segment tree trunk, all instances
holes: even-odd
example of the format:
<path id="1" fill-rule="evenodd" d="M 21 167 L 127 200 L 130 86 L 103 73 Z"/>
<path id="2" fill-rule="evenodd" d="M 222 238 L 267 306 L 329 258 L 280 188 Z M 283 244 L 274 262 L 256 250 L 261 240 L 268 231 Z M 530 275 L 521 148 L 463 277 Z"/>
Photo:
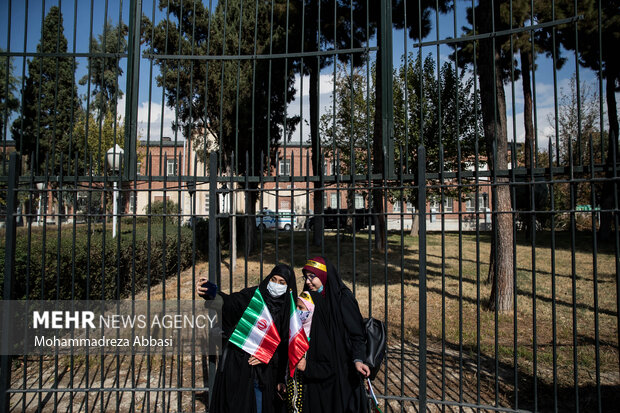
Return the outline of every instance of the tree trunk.
<path id="1" fill-rule="evenodd" d="M 412 224 L 410 234 L 412 236 L 418 236 L 419 234 L 419 218 L 420 214 L 417 212 L 412 214 Z"/>
<path id="2" fill-rule="evenodd" d="M 256 191 L 247 191 L 245 194 L 245 212 L 246 216 L 245 223 L 245 258 L 247 259 L 250 254 L 255 250 L 256 246 L 256 200 L 258 195 Z M 258 186 L 254 183 L 249 183 L 250 189 L 256 189 Z"/>
<path id="3" fill-rule="evenodd" d="M 489 167 L 491 172 L 507 169 L 506 105 L 500 66 L 501 43 L 499 39 L 480 40 L 479 76 L 484 130 Z M 494 203 L 493 226 L 494 239 L 491 249 L 489 272 L 489 278 L 492 282 L 492 288 L 490 300 L 490 309 L 502 312 L 510 311 L 513 305 L 514 295 L 513 282 L 514 278 L 512 250 L 513 246 L 512 217 L 510 194 L 508 182 L 505 178 L 497 178 L 493 190 Z M 491 0 L 480 0 L 479 19 L 481 23 L 481 33 L 488 33 L 492 31 Z M 495 7 L 495 21 L 499 23 L 499 8 Z"/>
<path id="4" fill-rule="evenodd" d="M 348 230 L 349 230 L 355 235 L 353 232 L 354 224 L 356 217 L 354 216 L 355 212 L 355 199 L 354 190 L 353 186 L 349 183 L 347 191 L 347 209 L 346 226 Z M 355 226 L 356 231 L 359 229 Z"/>
<path id="5" fill-rule="evenodd" d="M 310 68 L 310 89 L 309 93 L 310 103 L 310 123 L 311 139 L 313 176 L 323 176 L 323 169 L 321 163 L 321 149 L 319 139 L 318 127 L 319 109 L 319 90 L 318 92 L 320 71 L 318 61 L 316 68 Z M 313 203 L 314 210 L 313 245 L 320 246 L 323 240 L 324 226 L 323 214 L 324 210 L 324 205 L 323 198 L 324 190 L 322 187 L 323 182 L 320 180 L 313 183 L 315 189 Z"/>
<path id="6" fill-rule="evenodd" d="M 601 202 L 601 209 L 610 211 L 614 208 L 614 190 L 618 191 L 618 184 L 614 189 L 613 177 L 613 161 L 618 162 L 618 131 L 619 127 L 615 94 L 615 86 L 617 75 L 611 75 L 612 70 L 608 70 L 606 82 L 606 96 L 609 119 L 610 130 L 608 136 L 608 145 L 606 163 L 608 170 L 606 174 L 607 179 L 604 184 Z M 598 234 L 600 242 L 607 242 L 612 239 L 613 216 L 613 212 L 601 212 L 600 229 Z"/>
<path id="7" fill-rule="evenodd" d="M 383 173 L 384 169 L 384 152 L 382 142 L 383 129 L 382 120 L 382 92 L 383 88 L 382 75 L 382 64 L 381 66 L 382 53 L 380 47 L 377 51 L 376 77 L 375 82 L 376 87 L 375 94 L 375 112 L 373 138 L 373 160 L 372 164 L 373 172 Z M 376 188 L 372 190 L 372 201 L 373 220 L 375 228 L 375 242 L 374 247 L 377 252 L 384 252 L 386 247 L 384 205 L 383 199 L 384 193 L 382 189 L 383 182 L 380 180 L 372 183 L 372 187 Z M 377 44 L 381 45 L 381 25 L 379 20 L 377 27 Z"/>

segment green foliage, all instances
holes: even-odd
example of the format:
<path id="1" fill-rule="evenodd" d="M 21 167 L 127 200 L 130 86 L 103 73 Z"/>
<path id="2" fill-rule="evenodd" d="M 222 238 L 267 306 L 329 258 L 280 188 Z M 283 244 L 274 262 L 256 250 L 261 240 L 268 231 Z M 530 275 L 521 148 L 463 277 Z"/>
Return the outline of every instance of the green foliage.
<path id="1" fill-rule="evenodd" d="M 329 157 L 333 160 L 340 159 L 339 170 L 332 173 L 351 174 L 368 174 L 369 149 L 370 141 L 369 132 L 374 116 L 374 97 L 368 94 L 368 88 L 372 89 L 374 82 L 374 75 L 371 80 L 366 78 L 366 71 L 364 67 L 350 69 L 341 63 L 335 81 L 335 117 L 331 110 L 321 116 L 319 128 L 325 157 Z"/>
<path id="2" fill-rule="evenodd" d="M 128 27 L 122 22 L 115 26 L 108 20 L 104 25 L 102 33 L 98 35 L 98 39 L 92 39 L 90 53 L 95 54 L 107 53 L 108 54 L 119 54 L 119 56 L 107 57 L 89 57 L 88 69 L 89 73 L 80 79 L 80 84 L 83 85 L 89 84 L 93 99 L 91 104 L 92 108 L 97 115 L 98 120 L 104 116 L 111 116 L 115 119 L 117 112 L 116 103 L 123 96 L 123 92 L 119 87 L 119 78 L 124 73 L 120 66 L 121 54 L 127 52 L 127 41 Z"/>
<path id="3" fill-rule="evenodd" d="M 36 55 L 28 64 L 28 76 L 26 80 L 24 93 L 22 97 L 23 105 L 21 117 L 15 120 L 12 126 L 12 134 L 18 149 L 28 157 L 29 166 L 33 165 L 36 173 L 48 173 L 52 175 L 59 175 L 62 167 L 63 171 L 75 171 L 70 161 L 76 152 L 82 153 L 85 145 L 73 136 L 73 123 L 78 113 L 80 105 L 75 78 L 76 63 L 74 58 Z M 59 8 L 53 5 L 44 19 L 41 38 L 37 48 L 37 53 L 48 54 L 67 53 L 67 40 L 63 33 L 63 19 Z M 82 164 L 79 172 L 83 170 Z"/>
<path id="4" fill-rule="evenodd" d="M 567 50 L 578 50 L 579 63 L 583 66 L 591 69 L 596 72 L 601 71 L 603 76 L 613 83 L 616 93 L 620 88 L 618 82 L 620 75 L 620 65 L 616 48 L 620 41 L 620 3 L 612 1 L 583 0 L 575 3 L 569 0 L 559 0 L 555 2 L 556 8 L 556 19 L 560 19 L 575 16 L 584 16 L 579 22 L 579 34 L 575 37 L 575 25 L 560 26 L 557 32 L 558 39 Z M 599 21 L 599 6 L 601 9 L 602 19 Z M 601 48 L 599 50 L 599 35 L 602 42 Z"/>
<path id="5" fill-rule="evenodd" d="M 150 47 L 147 53 L 152 53 L 161 72 L 157 79 L 158 85 L 164 88 L 166 104 L 175 110 L 176 117 L 172 127 L 186 138 L 195 140 L 194 145 L 203 161 L 211 147 L 208 138 L 213 137 L 222 150 L 224 167 L 233 165 L 233 153 L 244 158 L 247 151 L 255 165 L 261 165 L 261 154 L 274 156 L 276 146 L 291 135 L 298 120 L 298 116 L 286 117 L 286 106 L 294 97 L 292 64 L 286 65 L 284 60 L 266 60 L 204 61 L 159 59 L 158 54 L 189 55 L 264 55 L 276 50 L 283 50 L 286 39 L 285 21 L 286 9 L 281 1 L 273 10 L 273 26 L 271 5 L 260 1 L 255 7 L 239 0 L 218 3 L 212 15 L 203 4 L 187 0 L 161 1 L 158 7 L 170 17 L 143 33 Z"/>
<path id="6" fill-rule="evenodd" d="M 30 242 L 25 232 L 17 236 L 16 251 L 16 262 L 14 299 L 25 299 L 27 294 L 30 299 L 111 299 L 130 296 L 133 280 L 137 291 L 146 287 L 149 277 L 151 286 L 161 282 L 162 278 L 174 276 L 180 267 L 183 271 L 192 264 L 192 231 L 184 228 L 179 239 L 176 231 L 169 232 L 164 240 L 161 225 L 152 225 L 150 242 L 146 225 L 140 225 L 137 230 L 135 247 L 133 243 L 133 234 L 127 230 L 121 233 L 120 248 L 117 248 L 117 239 L 111 237 L 111 231 L 106 231 L 104 243 L 101 225 L 94 226 L 89 237 L 85 226 L 80 225 L 75 235 L 75 245 L 73 240 L 74 234 L 70 229 L 63 228 L 59 248 L 57 230 L 49 228 L 45 239 L 38 228 L 34 229 Z M 0 249 L 0 268 L 4 268 L 4 245 Z M 3 285 L 3 273 L 0 277 L 0 290 Z M 201 259 L 201 251 L 198 249 L 197 258 Z M 177 250 L 179 243 L 181 253 L 177 256 Z M 135 268 L 133 265 L 135 255 Z"/>
<path id="7" fill-rule="evenodd" d="M 426 169 L 430 172 L 452 171 L 463 170 L 475 164 L 476 139 L 481 139 L 483 135 L 480 114 L 480 99 L 474 88 L 474 81 L 472 77 L 466 78 L 464 70 L 457 74 L 452 64 L 444 63 L 438 74 L 435 62 L 429 54 L 422 62 L 422 57 L 411 54 L 409 59 L 400 66 L 394 78 L 394 129 L 396 145 L 396 165 L 402 163 L 406 169 L 406 173 L 416 173 L 418 164 L 418 146 L 424 145 L 426 152 Z M 403 195 L 404 201 L 417 203 L 417 192 L 412 189 L 405 189 Z M 401 198 L 399 192 L 392 197 Z"/>
<path id="8" fill-rule="evenodd" d="M 15 94 L 17 90 L 17 85 L 18 79 L 13 75 L 14 69 L 12 58 L 5 56 L 0 56 L 0 140 L 6 140 L 5 131 L 5 126 L 12 113 L 19 107 L 19 102 Z M 4 52 L 4 49 L 0 48 L 0 52 Z"/>
<path id="9" fill-rule="evenodd" d="M 474 79 L 465 77 L 465 70 L 458 74 L 450 63 L 444 63 L 438 73 L 435 62 L 429 54 L 423 61 L 420 55 L 416 56 L 412 53 L 407 60 L 398 70 L 394 82 L 394 125 L 396 142 L 403 148 L 403 152 L 398 154 L 404 157 L 403 164 L 409 165 L 409 172 L 413 173 L 417 167 L 417 146 L 422 145 L 426 147 L 427 168 L 428 172 L 453 171 L 466 168 L 472 161 L 471 157 L 475 152 L 476 138 L 483 136 L 480 118 L 475 115 L 480 112 L 480 98 L 474 91 Z M 459 147 L 461 152 L 460 165 L 458 157 Z"/>
<path id="10" fill-rule="evenodd" d="M 153 201 L 150 206 L 151 221 L 154 223 L 161 223 L 165 221 L 167 228 L 169 229 L 175 230 L 178 223 L 180 210 L 179 205 L 169 199 L 168 201 Z M 148 205 L 144 207 L 144 213 L 149 214 L 149 207 Z"/>
<path id="11" fill-rule="evenodd" d="M 87 165 L 92 162 L 92 172 L 96 175 L 104 175 L 104 170 L 107 166 L 106 156 L 106 152 L 116 144 L 122 147 L 124 146 L 125 126 L 121 114 L 115 117 L 113 110 L 108 110 L 105 116 L 97 119 L 93 113 L 87 114 L 83 111 L 79 112 L 73 128 L 73 134 L 78 142 L 86 142 L 87 152 L 88 157 L 85 161 Z"/>

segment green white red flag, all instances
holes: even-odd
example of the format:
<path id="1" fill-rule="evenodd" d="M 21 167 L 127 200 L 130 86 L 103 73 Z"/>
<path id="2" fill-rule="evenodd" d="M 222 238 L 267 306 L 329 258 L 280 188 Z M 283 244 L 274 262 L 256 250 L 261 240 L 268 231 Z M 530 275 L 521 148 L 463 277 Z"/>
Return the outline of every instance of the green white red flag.
<path id="1" fill-rule="evenodd" d="M 291 377 L 294 375 L 295 367 L 309 348 L 309 343 L 302 324 L 299 314 L 296 310 L 295 302 L 292 293 L 290 293 L 290 309 L 289 332 L 289 343 L 288 347 L 289 369 Z"/>
<path id="2" fill-rule="evenodd" d="M 267 365 L 268 361 L 269 362 L 276 350 L 281 340 L 270 313 L 266 304 L 258 288 L 232 334 L 229 341 Z"/>

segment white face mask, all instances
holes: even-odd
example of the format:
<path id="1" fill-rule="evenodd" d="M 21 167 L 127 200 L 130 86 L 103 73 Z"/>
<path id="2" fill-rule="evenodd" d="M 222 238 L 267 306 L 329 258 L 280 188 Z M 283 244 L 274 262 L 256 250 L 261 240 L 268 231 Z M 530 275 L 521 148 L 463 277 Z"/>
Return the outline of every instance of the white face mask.
<path id="1" fill-rule="evenodd" d="M 310 311 L 297 310 L 299 311 L 299 315 L 302 322 L 303 324 L 308 319 L 310 315 Z"/>
<path id="2" fill-rule="evenodd" d="M 276 283 L 277 282 L 270 281 L 268 284 L 267 289 L 271 296 L 275 298 L 277 298 L 283 295 L 287 291 L 288 287 L 288 285 L 284 284 L 284 285 Z"/>

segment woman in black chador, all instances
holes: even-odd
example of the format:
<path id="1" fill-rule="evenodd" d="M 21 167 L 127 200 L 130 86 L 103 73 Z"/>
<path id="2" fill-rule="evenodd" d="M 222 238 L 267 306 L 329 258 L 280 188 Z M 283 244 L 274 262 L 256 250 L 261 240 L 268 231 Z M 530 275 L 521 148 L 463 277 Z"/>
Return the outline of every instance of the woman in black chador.
<path id="1" fill-rule="evenodd" d="M 219 292 L 223 300 L 221 315 L 221 321 L 224 337 L 223 352 L 218 365 L 209 412 L 214 413 L 234 413 L 243 412 L 271 413 L 280 412 L 283 407 L 283 393 L 285 389 L 286 370 L 288 359 L 288 346 L 290 307 L 289 290 L 296 298 L 297 292 L 293 269 L 286 265 L 278 264 L 271 272 L 257 287 L 250 287 L 229 295 Z M 281 340 L 277 349 L 268 364 L 264 364 L 235 345 L 227 341 L 249 304 L 258 287 L 273 319 Z M 208 282 L 204 276 L 197 281 L 197 294 L 206 299 L 212 298 L 215 285 Z"/>
<path id="2" fill-rule="evenodd" d="M 310 333 L 310 346 L 305 359 L 300 360 L 297 368 L 303 372 L 305 388 L 304 413 L 352 413 L 367 412 L 367 401 L 362 379 L 370 374 L 370 369 L 361 361 L 365 358 L 366 344 L 362 318 L 358 304 L 350 289 L 344 285 L 334 266 L 322 257 L 316 257 L 309 260 L 304 267 L 305 289 L 311 291 L 316 303 Z"/>

